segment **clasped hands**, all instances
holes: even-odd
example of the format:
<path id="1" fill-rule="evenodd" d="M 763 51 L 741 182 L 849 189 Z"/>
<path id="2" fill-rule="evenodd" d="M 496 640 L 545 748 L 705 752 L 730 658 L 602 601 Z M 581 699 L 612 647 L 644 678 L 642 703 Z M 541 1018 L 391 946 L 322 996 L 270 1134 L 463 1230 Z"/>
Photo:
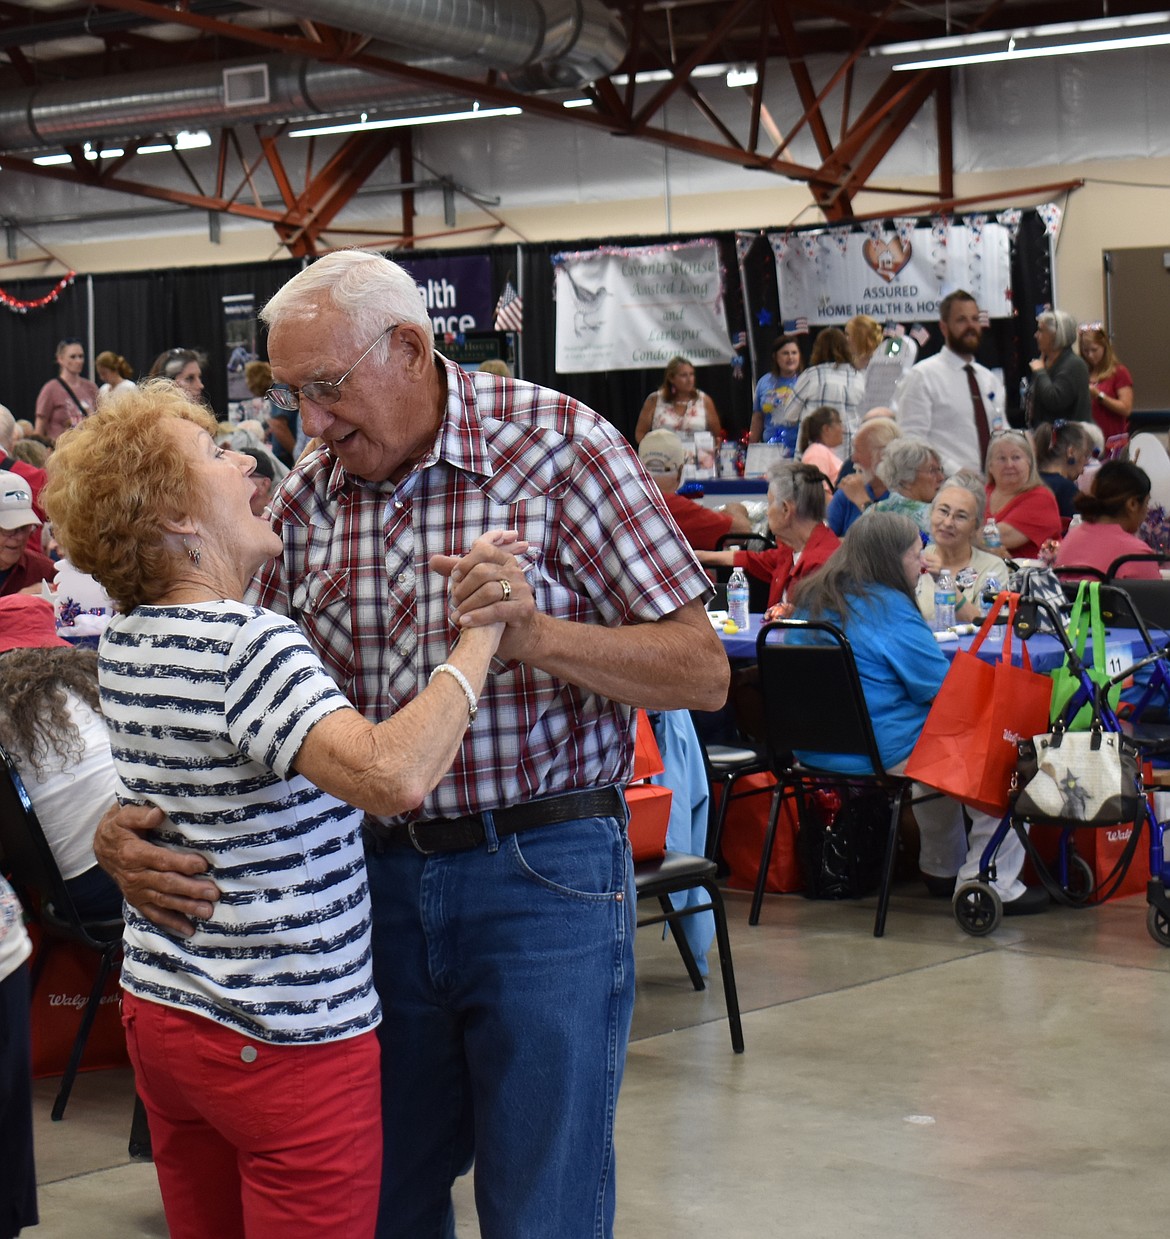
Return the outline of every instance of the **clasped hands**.
<path id="1" fill-rule="evenodd" d="M 149 921 L 181 937 L 193 935 L 196 921 L 210 918 L 221 892 L 206 875 L 208 864 L 198 852 L 161 847 L 143 837 L 163 825 L 163 812 L 150 805 L 114 806 L 102 817 L 93 842 L 99 864 L 115 879 L 127 901 Z M 465 555 L 434 555 L 429 567 L 450 581 L 449 594 L 452 616 L 460 628 L 505 625 L 497 656 L 517 660 L 533 647 L 537 617 L 533 595 L 520 560 L 529 546 L 511 530 L 491 532 L 480 537 Z"/>

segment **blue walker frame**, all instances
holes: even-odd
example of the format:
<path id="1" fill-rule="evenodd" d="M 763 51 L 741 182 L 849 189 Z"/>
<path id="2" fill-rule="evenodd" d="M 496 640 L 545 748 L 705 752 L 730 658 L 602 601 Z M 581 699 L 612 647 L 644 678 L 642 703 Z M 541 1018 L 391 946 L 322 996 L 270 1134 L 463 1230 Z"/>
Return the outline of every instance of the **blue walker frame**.
<path id="1" fill-rule="evenodd" d="M 1021 600 L 1014 633 L 1024 641 L 1039 631 L 1035 613 L 1043 611 L 1064 649 L 1070 670 L 1080 684 L 1064 710 L 1063 720 L 1070 721 L 1085 704 L 1092 704 L 1103 731 L 1123 734 L 1122 722 L 1107 700 L 1109 691 L 1144 668 L 1153 667 L 1149 681 L 1128 716 L 1137 721 L 1160 693 L 1170 703 L 1170 644 L 1156 648 L 1140 616 L 1138 627 L 1148 653 L 1099 687 L 1090 677 L 1088 668 L 1077 656 L 1058 613 L 1043 599 Z M 959 885 L 952 904 L 956 921 L 965 932 L 981 937 L 996 930 L 1002 917 L 1002 902 L 991 884 L 995 876 L 995 857 L 1009 830 L 1016 829 L 1036 864 L 1035 850 L 1028 845 L 1024 823 L 1009 809 L 984 849 L 977 878 Z M 1170 948 L 1170 895 L 1167 891 L 1170 869 L 1163 849 L 1165 825 L 1157 818 L 1145 790 L 1139 765 L 1136 784 L 1144 810 L 1134 821 L 1134 829 L 1139 831 L 1143 818 L 1149 830 L 1147 901 L 1147 930 L 1155 941 Z M 1071 893 L 1076 857 L 1072 839 L 1076 829 L 1095 829 L 1082 823 L 1069 823 L 1062 831 L 1054 875 L 1039 874 L 1046 888 L 1068 906 L 1086 907 L 1093 887 L 1078 897 Z M 1106 881 L 1123 876 L 1117 868 Z"/>

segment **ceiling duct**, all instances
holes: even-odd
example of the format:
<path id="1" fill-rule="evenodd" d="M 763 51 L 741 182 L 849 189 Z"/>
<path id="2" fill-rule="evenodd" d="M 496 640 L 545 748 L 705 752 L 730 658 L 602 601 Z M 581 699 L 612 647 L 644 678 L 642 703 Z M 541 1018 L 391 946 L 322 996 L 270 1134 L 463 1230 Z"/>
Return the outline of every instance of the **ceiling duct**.
<path id="1" fill-rule="evenodd" d="M 259 0 L 245 0 L 256 8 L 276 8 L 281 12 L 363 34 L 418 52 L 465 59 L 507 75 L 513 88 L 576 87 L 614 71 L 625 55 L 627 42 L 619 20 L 598 0 L 390 0 L 282 0 L 275 6 Z"/>
<path id="2" fill-rule="evenodd" d="M 373 112 L 398 114 L 445 110 L 462 105 L 469 96 L 421 90 L 418 85 L 381 74 L 294 57 L 276 56 L 243 61 L 190 66 L 25 88 L 0 94 L 0 151 L 58 150 L 65 144 L 85 141 L 122 142 L 190 129 Z M 452 76 L 467 77 L 495 68 L 514 90 L 577 86 L 615 69 L 626 52 L 620 25 L 599 0 L 503 0 L 487 6 L 475 0 L 398 0 L 392 7 L 375 0 L 367 4 L 290 1 L 281 9 L 375 38 L 394 37 L 393 58 Z M 268 99 L 258 92 L 253 101 L 228 102 L 224 76 L 239 70 L 267 73 Z"/>

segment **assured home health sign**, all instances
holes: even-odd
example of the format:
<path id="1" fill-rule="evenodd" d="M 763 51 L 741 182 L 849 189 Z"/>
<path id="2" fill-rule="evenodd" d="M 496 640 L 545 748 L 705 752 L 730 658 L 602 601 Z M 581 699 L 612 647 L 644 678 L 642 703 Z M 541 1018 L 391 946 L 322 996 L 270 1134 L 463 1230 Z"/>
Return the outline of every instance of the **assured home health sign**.
<path id="1" fill-rule="evenodd" d="M 859 233 L 845 227 L 769 235 L 775 258 L 782 316 L 784 320 L 803 318 L 813 325 L 841 325 L 861 313 L 880 321 L 908 322 L 938 319 L 938 304 L 948 292 L 964 288 L 991 318 L 1011 317 L 1010 234 L 1007 228 L 976 215 L 961 223 L 942 216 L 921 227 L 916 220 L 895 220 L 893 229 L 871 221 Z"/>
<path id="2" fill-rule="evenodd" d="M 556 368 L 562 372 L 592 372 L 629 369 L 661 369 L 673 356 L 682 355 L 697 366 L 727 362 L 734 356 L 723 309 L 723 284 L 717 243 L 710 239 L 684 243 L 634 248 L 605 247 L 595 251 L 554 254 L 556 317 Z"/>

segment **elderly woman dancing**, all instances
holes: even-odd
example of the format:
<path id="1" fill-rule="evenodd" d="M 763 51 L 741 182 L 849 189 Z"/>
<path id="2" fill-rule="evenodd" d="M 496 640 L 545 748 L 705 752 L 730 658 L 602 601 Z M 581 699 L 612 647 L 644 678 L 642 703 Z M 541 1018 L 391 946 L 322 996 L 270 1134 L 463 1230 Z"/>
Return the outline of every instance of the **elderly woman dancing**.
<path id="1" fill-rule="evenodd" d="M 170 382 L 127 393 L 64 438 L 53 461 L 44 501 L 72 564 L 96 576 L 119 605 L 99 647 L 100 702 L 111 733 L 120 801 L 157 806 L 166 815 L 154 841 L 201 854 L 221 895 L 188 937 L 172 936 L 129 908 L 123 969 L 124 1021 L 139 1092 L 146 1106 L 170 1234 L 177 1239 L 238 1236 L 290 1239 L 374 1235 L 380 1172 L 379 1002 L 372 983 L 369 906 L 359 810 L 397 814 L 417 805 L 448 768 L 461 743 L 502 629 L 469 629 L 408 705 L 384 723 L 371 725 L 348 704 L 292 622 L 239 600 L 254 572 L 282 550 L 281 539 L 251 509 L 253 460 L 216 446 L 213 423 Z M 513 549 L 502 534 L 487 538 Z"/>

